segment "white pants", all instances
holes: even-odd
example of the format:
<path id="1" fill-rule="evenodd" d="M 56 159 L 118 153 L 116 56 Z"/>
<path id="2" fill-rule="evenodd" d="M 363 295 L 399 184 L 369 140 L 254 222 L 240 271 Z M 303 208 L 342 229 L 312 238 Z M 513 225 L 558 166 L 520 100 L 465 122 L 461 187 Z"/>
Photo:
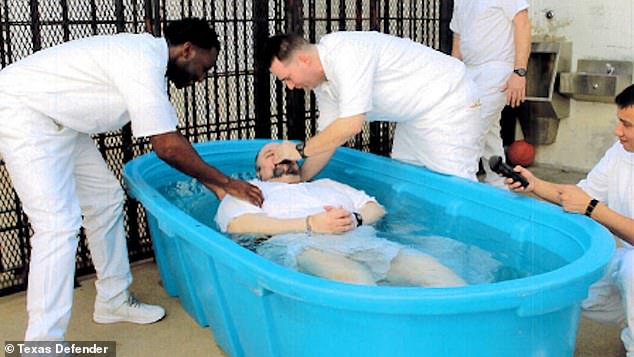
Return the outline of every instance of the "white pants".
<path id="1" fill-rule="evenodd" d="M 513 65 L 508 63 L 500 62 L 495 62 L 476 66 L 467 66 L 467 75 L 476 83 L 480 97 L 481 107 L 481 115 L 487 126 L 487 128 L 484 139 L 483 166 L 486 173 L 486 182 L 496 187 L 505 188 L 504 182 L 504 178 L 491 170 L 489 166 L 489 159 L 493 154 L 504 158 L 504 151 L 500 131 L 500 117 L 506 101 L 506 93 L 502 91 L 513 69 Z"/>
<path id="2" fill-rule="evenodd" d="M 631 330 L 634 326 L 634 248 L 624 247 L 617 250 L 609 265 L 605 274 L 599 281 L 590 286 L 588 298 L 582 302 L 582 311 L 585 317 L 604 323 L 611 323 L 618 324 L 624 327 L 621 333 L 621 338 L 627 352 L 627 357 L 634 357 L 634 335 Z"/>
<path id="3" fill-rule="evenodd" d="M 402 161 L 423 166 L 438 172 L 458 176 L 475 181 L 479 158 L 482 157 L 483 137 L 486 126 L 480 115 L 480 107 L 475 84 L 470 80 L 465 80 L 449 97 L 419 120 L 411 120 L 397 123 L 394 136 L 392 158 Z"/>
<path id="4" fill-rule="evenodd" d="M 98 301 L 117 304 L 126 298 L 131 279 L 122 213 L 124 196 L 119 183 L 108 168 L 90 136 L 59 125 L 51 119 L 21 106 L 17 99 L 0 95 L 0 152 L 4 159 L 15 189 L 30 220 L 34 233 L 31 239 L 31 255 L 27 297 L 28 325 L 24 340 L 63 340 L 71 312 L 78 232 L 82 224 L 82 215 L 93 263 L 97 273 L 96 287 Z"/>

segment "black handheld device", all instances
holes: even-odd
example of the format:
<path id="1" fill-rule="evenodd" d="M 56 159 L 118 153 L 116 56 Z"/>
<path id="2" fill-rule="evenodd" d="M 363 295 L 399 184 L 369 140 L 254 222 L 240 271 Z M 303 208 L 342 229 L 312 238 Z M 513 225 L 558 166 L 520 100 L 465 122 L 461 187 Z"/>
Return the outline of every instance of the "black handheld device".
<path id="1" fill-rule="evenodd" d="M 503 162 L 502 157 L 494 155 L 490 157 L 489 161 L 489 165 L 492 170 L 497 173 L 505 177 L 513 179 L 513 181 L 519 181 L 522 187 L 526 188 L 528 186 L 528 182 L 525 177 L 518 173 L 514 171 L 510 166 Z"/>

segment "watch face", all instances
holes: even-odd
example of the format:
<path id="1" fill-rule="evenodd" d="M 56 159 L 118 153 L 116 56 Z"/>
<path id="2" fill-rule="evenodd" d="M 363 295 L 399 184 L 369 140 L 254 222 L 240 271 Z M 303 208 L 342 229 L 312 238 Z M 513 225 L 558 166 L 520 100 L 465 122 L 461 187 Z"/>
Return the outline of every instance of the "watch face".
<path id="1" fill-rule="evenodd" d="M 304 151 L 305 146 L 305 142 L 301 142 L 296 145 L 296 149 L 302 158 L 306 158 Z"/>
<path id="2" fill-rule="evenodd" d="M 515 68 L 513 72 L 519 76 L 522 77 L 526 76 L 527 72 L 528 71 L 524 68 L 517 68 L 516 70 Z"/>

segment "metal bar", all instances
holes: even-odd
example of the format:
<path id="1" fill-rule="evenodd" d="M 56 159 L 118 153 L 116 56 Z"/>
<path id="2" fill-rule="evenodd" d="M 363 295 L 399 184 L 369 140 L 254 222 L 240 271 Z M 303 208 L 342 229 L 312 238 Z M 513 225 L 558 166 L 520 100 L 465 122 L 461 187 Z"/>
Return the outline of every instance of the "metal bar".
<path id="1" fill-rule="evenodd" d="M 132 19 L 132 25 L 134 29 L 134 32 L 138 32 L 139 18 L 139 5 L 137 1 L 138 0 L 131 0 L 132 12 L 131 11 Z"/>
<path id="2" fill-rule="evenodd" d="M 275 105 L 276 115 L 275 119 L 276 125 L 275 129 L 277 134 L 276 138 L 279 139 L 285 138 L 286 133 L 284 132 L 285 128 L 285 105 L 284 90 L 282 82 L 276 80 L 274 81 L 275 101 Z M 282 21 L 276 21 L 275 24 L 277 33 L 286 32 L 286 18 L 285 13 L 286 5 L 286 1 L 277 1 L 274 16 L 275 19 L 282 19 Z M 284 29 L 281 27 L 284 26 Z"/>
<path id="3" fill-rule="evenodd" d="M 251 119 L 251 107 L 252 103 L 250 98 L 255 88 L 249 86 L 249 77 L 247 74 L 246 76 L 242 76 L 245 90 L 243 94 L 245 98 L 245 116 L 243 121 L 243 126 L 246 137 L 248 139 L 252 138 L 248 129 Z M 242 47 L 243 51 L 242 55 L 244 60 L 239 62 L 244 63 L 244 71 L 248 71 L 248 64 L 249 52 L 247 44 L 248 32 L 247 6 L 248 2 L 244 1 L 241 1 L 242 7 L 242 38 L 244 42 Z M 255 135 L 254 130 L 252 135 Z"/>
<path id="4" fill-rule="evenodd" d="M 210 135 L 212 123 L 211 125 L 211 102 L 210 91 L 209 86 L 210 78 L 209 74 L 207 74 L 204 81 L 205 105 L 205 111 L 206 115 L 205 117 L 206 129 L 204 132 L 204 136 L 206 141 L 212 140 Z M 206 0 L 202 2 L 203 10 L 203 18 L 207 20 L 208 24 L 212 19 L 210 19 L 211 15 L 207 13 L 207 6 L 208 2 Z M 213 27 L 213 23 L 211 26 Z"/>
<path id="5" fill-rule="evenodd" d="M 242 115 L 242 107 L 240 104 L 241 89 L 240 80 L 241 76 L 239 75 L 240 63 L 241 62 L 239 58 L 238 49 L 234 45 L 233 57 L 234 61 L 234 68 L 233 75 L 234 73 L 235 84 L 236 104 L 235 106 L 236 114 L 235 118 L 237 122 L 237 137 L 241 139 L 241 131 L 239 127 L 240 122 Z M 237 43 L 238 35 L 238 21 L 235 17 L 237 10 L 237 0 L 233 0 L 234 17 L 233 26 L 233 38 Z"/>
<path id="6" fill-rule="evenodd" d="M 314 43 L 316 42 L 316 7 L 315 0 L 309 0 L 308 7 L 308 32 L 309 30 L 308 38 L 309 42 Z"/>
<path id="7" fill-rule="evenodd" d="M 180 3 L 180 18 L 185 17 L 185 2 L 181 0 Z"/>
<path id="8" fill-rule="evenodd" d="M 116 28 L 117 32 L 121 32 L 125 31 L 125 26 L 124 7 L 123 0 L 115 0 L 115 8 Z"/>
<path id="9" fill-rule="evenodd" d="M 230 108 L 230 99 L 229 82 L 229 78 L 227 77 L 224 82 L 224 94 L 225 108 Z M 232 135 L 232 131 L 230 119 L 227 115 L 223 120 L 227 121 L 225 127 L 227 132 L 227 136 L 228 135 L 230 139 Z M 229 72 L 229 53 L 228 48 L 225 51 L 224 61 L 224 65 L 225 71 Z M 224 3 L 223 12 L 223 16 L 226 20 L 228 17 L 227 7 Z M 228 26 L 227 22 L 223 22 L 223 33 L 226 34 L 228 33 Z"/>
<path id="10" fill-rule="evenodd" d="M 302 90 L 286 90 L 287 106 L 287 116 L 289 120 L 288 125 L 288 138 L 301 140 L 305 139 L 305 123 L 306 119 L 305 108 L 305 92 Z M 303 35 L 303 2 L 300 0 L 287 0 L 286 14 L 287 30 L 297 34 Z"/>
<path id="11" fill-rule="evenodd" d="M 30 25 L 32 37 L 31 38 L 32 48 L 33 52 L 39 51 L 42 47 L 41 42 L 41 27 L 39 9 L 39 0 L 29 0 L 30 17 L 31 21 Z"/>
<path id="12" fill-rule="evenodd" d="M 331 34 L 332 30 L 332 0 L 326 0 L 325 6 L 326 10 L 326 21 L 327 19 L 326 26 L 326 32 Z"/>
<path id="13" fill-rule="evenodd" d="M 452 38 L 453 34 L 449 27 L 449 23 L 451 19 L 453 10 L 453 0 L 440 0 L 440 13 L 439 17 L 440 27 L 439 40 L 440 46 L 439 50 L 447 54 L 451 53 L 452 42 Z"/>
<path id="14" fill-rule="evenodd" d="M 355 13 L 355 31 L 359 31 L 363 30 L 363 0 L 356 0 Z"/>
<path id="15" fill-rule="evenodd" d="M 283 12 L 282 7 L 286 4 L 281 2 L 283 1 L 276 1 L 275 3 L 274 14 L 274 33 L 278 34 L 284 32 L 284 25 L 285 27 L 284 19 L 283 15 L 281 15 Z"/>
<path id="16" fill-rule="evenodd" d="M 196 111 L 197 103 L 197 84 L 190 85 L 190 87 L 183 89 L 183 101 L 185 112 L 184 111 L 185 123 L 185 127 L 187 134 L 188 139 L 192 142 L 198 142 L 196 135 L 196 131 L 197 115 Z"/>
<path id="17" fill-rule="evenodd" d="M 7 58 L 7 54 L 5 48 L 6 44 L 5 39 L 5 30 L 8 35 L 8 16 L 7 1 L 4 1 L 3 4 L 5 6 L 0 6 L 0 69 L 6 67 L 8 61 Z M 3 22 L 3 20 L 6 15 L 7 19 Z"/>
<path id="18" fill-rule="evenodd" d="M 97 6 L 95 0 L 90 0 L 90 22 L 92 35 L 98 35 L 97 14 Z M 94 137 L 98 144 L 98 147 L 105 161 L 107 159 L 107 155 L 106 134 L 102 132 Z"/>
<path id="19" fill-rule="evenodd" d="M 70 27 L 68 1 L 66 0 L 60 0 L 61 13 L 62 17 L 62 21 L 63 41 L 66 42 L 70 40 Z"/>
<path id="20" fill-rule="evenodd" d="M 182 128 L 181 128 L 185 133 L 186 138 L 191 142 L 196 142 L 195 136 L 193 131 L 195 126 L 195 122 L 194 119 L 190 113 L 191 109 L 189 104 L 195 106 L 196 100 L 196 85 L 194 85 L 181 89 L 183 97 L 183 108 L 184 124 Z M 180 4 L 180 14 L 181 18 L 188 17 L 191 13 L 191 2 L 181 1 Z"/>
<path id="21" fill-rule="evenodd" d="M 398 0 L 397 3 L 397 15 L 396 22 L 397 28 L 396 32 L 399 37 L 403 37 L 404 33 L 403 14 L 404 16 L 403 1 L 404 0 Z"/>
<path id="22" fill-rule="evenodd" d="M 152 0 L 156 2 L 155 6 L 157 11 L 158 16 L 157 17 L 158 24 L 155 24 L 155 26 L 158 30 L 158 32 L 155 32 L 155 36 L 162 35 L 162 26 L 166 25 L 167 20 L 167 16 L 166 11 L 165 2 L 161 0 Z"/>
<path id="23" fill-rule="evenodd" d="M 316 42 L 316 0 L 309 0 L 308 19 L 308 24 L 309 34 L 308 36 L 309 42 L 314 43 Z M 309 95 L 309 119 L 311 124 L 310 127 L 310 132 L 306 134 L 309 136 L 313 136 L 316 131 L 317 111 L 317 107 L 316 96 L 312 90 Z"/>
<path id="24" fill-rule="evenodd" d="M 3 254 L 4 249 L 9 249 L 7 244 L 6 248 L 2 249 L 0 249 L 0 274 L 3 273 L 7 272 L 9 269 L 8 267 L 5 267 L 5 265 L 3 262 L 5 259 Z M 0 233 L 4 233 L 5 230 L 3 229 Z M 0 238 L 0 242 L 2 241 Z"/>
<path id="25" fill-rule="evenodd" d="M 369 7 L 370 5 L 370 30 L 374 31 L 378 31 L 380 28 L 380 23 L 379 4 L 379 0 L 370 0 Z"/>
<path id="26" fill-rule="evenodd" d="M 383 13 L 383 32 L 387 34 L 391 33 L 390 32 L 389 23 L 389 16 L 390 12 L 389 0 L 384 0 Z"/>
<path id="27" fill-rule="evenodd" d="M 137 210 L 138 202 L 132 198 L 128 198 L 124 203 L 128 219 L 128 235 L 135 238 L 135 234 L 137 239 L 128 239 L 129 243 L 134 250 L 140 252 L 142 248 L 138 239 L 140 230 L 139 225 L 139 218 Z M 122 151 L 123 157 L 122 166 L 134 158 L 133 147 L 133 137 L 130 122 L 121 129 L 121 135 L 123 146 Z"/>
<path id="28" fill-rule="evenodd" d="M 91 17 L 90 21 L 92 33 L 93 35 L 97 35 L 98 33 L 97 18 L 97 14 L 96 10 L 97 6 L 96 5 L 95 0 L 90 0 L 90 11 Z"/>
<path id="29" fill-rule="evenodd" d="M 157 36 L 161 34 L 161 4 L 159 0 L 144 0 L 145 16 L 144 14 L 145 31 Z"/>
<path id="30" fill-rule="evenodd" d="M 429 36 L 429 29 L 427 17 L 429 12 L 429 3 L 428 1 L 423 3 L 423 12 L 420 20 L 422 23 L 422 36 L 421 43 L 428 45 L 427 40 Z"/>
<path id="31" fill-rule="evenodd" d="M 276 95 L 276 113 L 277 135 L 277 139 L 282 139 L 286 137 L 284 132 L 285 124 L 284 117 L 285 119 L 285 106 L 284 93 L 285 93 L 282 82 L 278 81 L 275 81 L 275 88 L 274 88 Z"/>
<path id="32" fill-rule="evenodd" d="M 262 58 L 265 51 L 265 42 L 269 36 L 268 25 L 268 19 L 269 5 L 268 1 L 256 0 L 252 0 L 254 23 L 253 31 L 254 37 L 254 67 L 255 71 L 254 80 L 255 127 L 255 138 L 267 138 L 271 137 L 271 105 L 270 78 L 268 64 L 264 62 Z"/>
<path id="33" fill-rule="evenodd" d="M 89 25 L 93 24 L 106 25 L 116 25 L 117 21 L 116 19 L 100 19 L 96 21 L 92 19 L 77 19 L 65 21 L 61 19 L 40 19 L 38 24 L 42 25 L 55 26 L 55 25 L 60 26 L 66 23 L 72 25 Z M 31 26 L 32 23 L 29 21 L 11 21 L 13 22 L 7 22 L 11 25 L 20 26 Z"/>
<path id="34" fill-rule="evenodd" d="M 409 16 L 410 34 L 410 38 L 415 41 L 418 41 L 418 39 L 417 22 L 411 19 L 415 19 L 417 14 L 417 7 L 418 1 L 414 0 L 410 0 L 410 12 Z"/>
<path id="35" fill-rule="evenodd" d="M 30 228 L 28 218 L 23 211 L 21 203 L 17 194 L 14 189 L 13 192 L 17 219 L 18 231 L 20 246 L 20 250 L 21 260 L 24 264 L 22 271 L 22 280 L 26 286 L 28 280 L 28 276 L 30 257 L 30 239 L 31 235 L 30 232 Z"/>
<path id="36" fill-rule="evenodd" d="M 219 78 L 217 70 L 217 67 L 214 67 L 212 79 L 213 83 L 213 98 L 219 98 Z M 220 125 L 220 111 L 217 104 L 214 107 L 214 113 L 215 123 L 214 125 L 216 134 L 218 134 L 219 129 Z M 216 7 L 216 2 L 212 0 L 210 3 L 210 13 L 214 21 L 214 28 L 216 28 L 215 23 L 218 21 L 215 19 Z M 222 50 L 226 51 L 226 47 Z M 222 44 L 222 40 L 220 43 Z"/>
<path id="37" fill-rule="evenodd" d="M 339 4 L 339 8 L 338 29 L 341 31 L 346 30 L 346 2 L 341 0 Z"/>
<path id="38" fill-rule="evenodd" d="M 355 0 L 355 30 L 360 32 L 363 28 L 362 26 L 363 24 L 363 0 Z M 362 148 L 364 131 L 363 130 L 355 136 L 354 142 L 356 148 Z M 341 4 L 346 4 L 343 0 Z"/>
<path id="39" fill-rule="evenodd" d="M 432 12 L 432 17 L 430 20 L 432 30 L 431 35 L 429 38 L 430 46 L 436 48 L 436 50 L 439 46 L 439 43 L 436 43 L 435 39 L 438 37 L 438 30 L 435 28 L 437 27 L 439 22 L 438 18 L 440 10 L 440 1 L 438 0 L 434 2 L 434 6 Z"/>
<path id="40" fill-rule="evenodd" d="M 382 142 L 383 136 L 381 130 L 381 122 L 371 122 L 369 125 L 370 136 L 370 140 L 369 147 L 371 152 L 377 153 L 381 152 L 382 147 Z M 380 10 L 380 0 L 370 0 L 370 29 L 378 31 L 380 28 L 380 16 L 379 12 Z"/>
<path id="41" fill-rule="evenodd" d="M 274 80 L 275 102 L 276 111 L 275 116 L 276 127 L 275 127 L 277 134 L 276 138 L 281 139 L 286 138 L 287 133 L 285 132 L 286 126 L 285 117 L 286 119 L 285 104 L 286 99 L 284 96 L 285 92 L 283 83 L 278 80 Z M 276 19 L 283 19 L 283 21 L 276 21 L 276 32 L 279 33 L 286 32 L 286 18 L 285 13 L 287 4 L 286 1 L 279 1 L 276 3 L 275 16 Z"/>

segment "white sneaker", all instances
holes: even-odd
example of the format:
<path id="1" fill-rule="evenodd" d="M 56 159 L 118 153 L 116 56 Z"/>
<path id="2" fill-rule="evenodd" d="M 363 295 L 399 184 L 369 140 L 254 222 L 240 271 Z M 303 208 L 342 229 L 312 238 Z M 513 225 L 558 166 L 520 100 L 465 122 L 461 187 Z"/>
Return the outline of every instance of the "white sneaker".
<path id="1" fill-rule="evenodd" d="M 93 316 L 93 320 L 98 323 L 105 324 L 120 322 L 131 322 L 141 324 L 147 324 L 156 322 L 162 319 L 165 315 L 165 311 L 161 306 L 146 304 L 139 302 L 134 295 L 129 294 L 128 299 L 119 306 L 114 308 L 106 304 L 97 302 L 95 304 L 95 310 Z"/>

